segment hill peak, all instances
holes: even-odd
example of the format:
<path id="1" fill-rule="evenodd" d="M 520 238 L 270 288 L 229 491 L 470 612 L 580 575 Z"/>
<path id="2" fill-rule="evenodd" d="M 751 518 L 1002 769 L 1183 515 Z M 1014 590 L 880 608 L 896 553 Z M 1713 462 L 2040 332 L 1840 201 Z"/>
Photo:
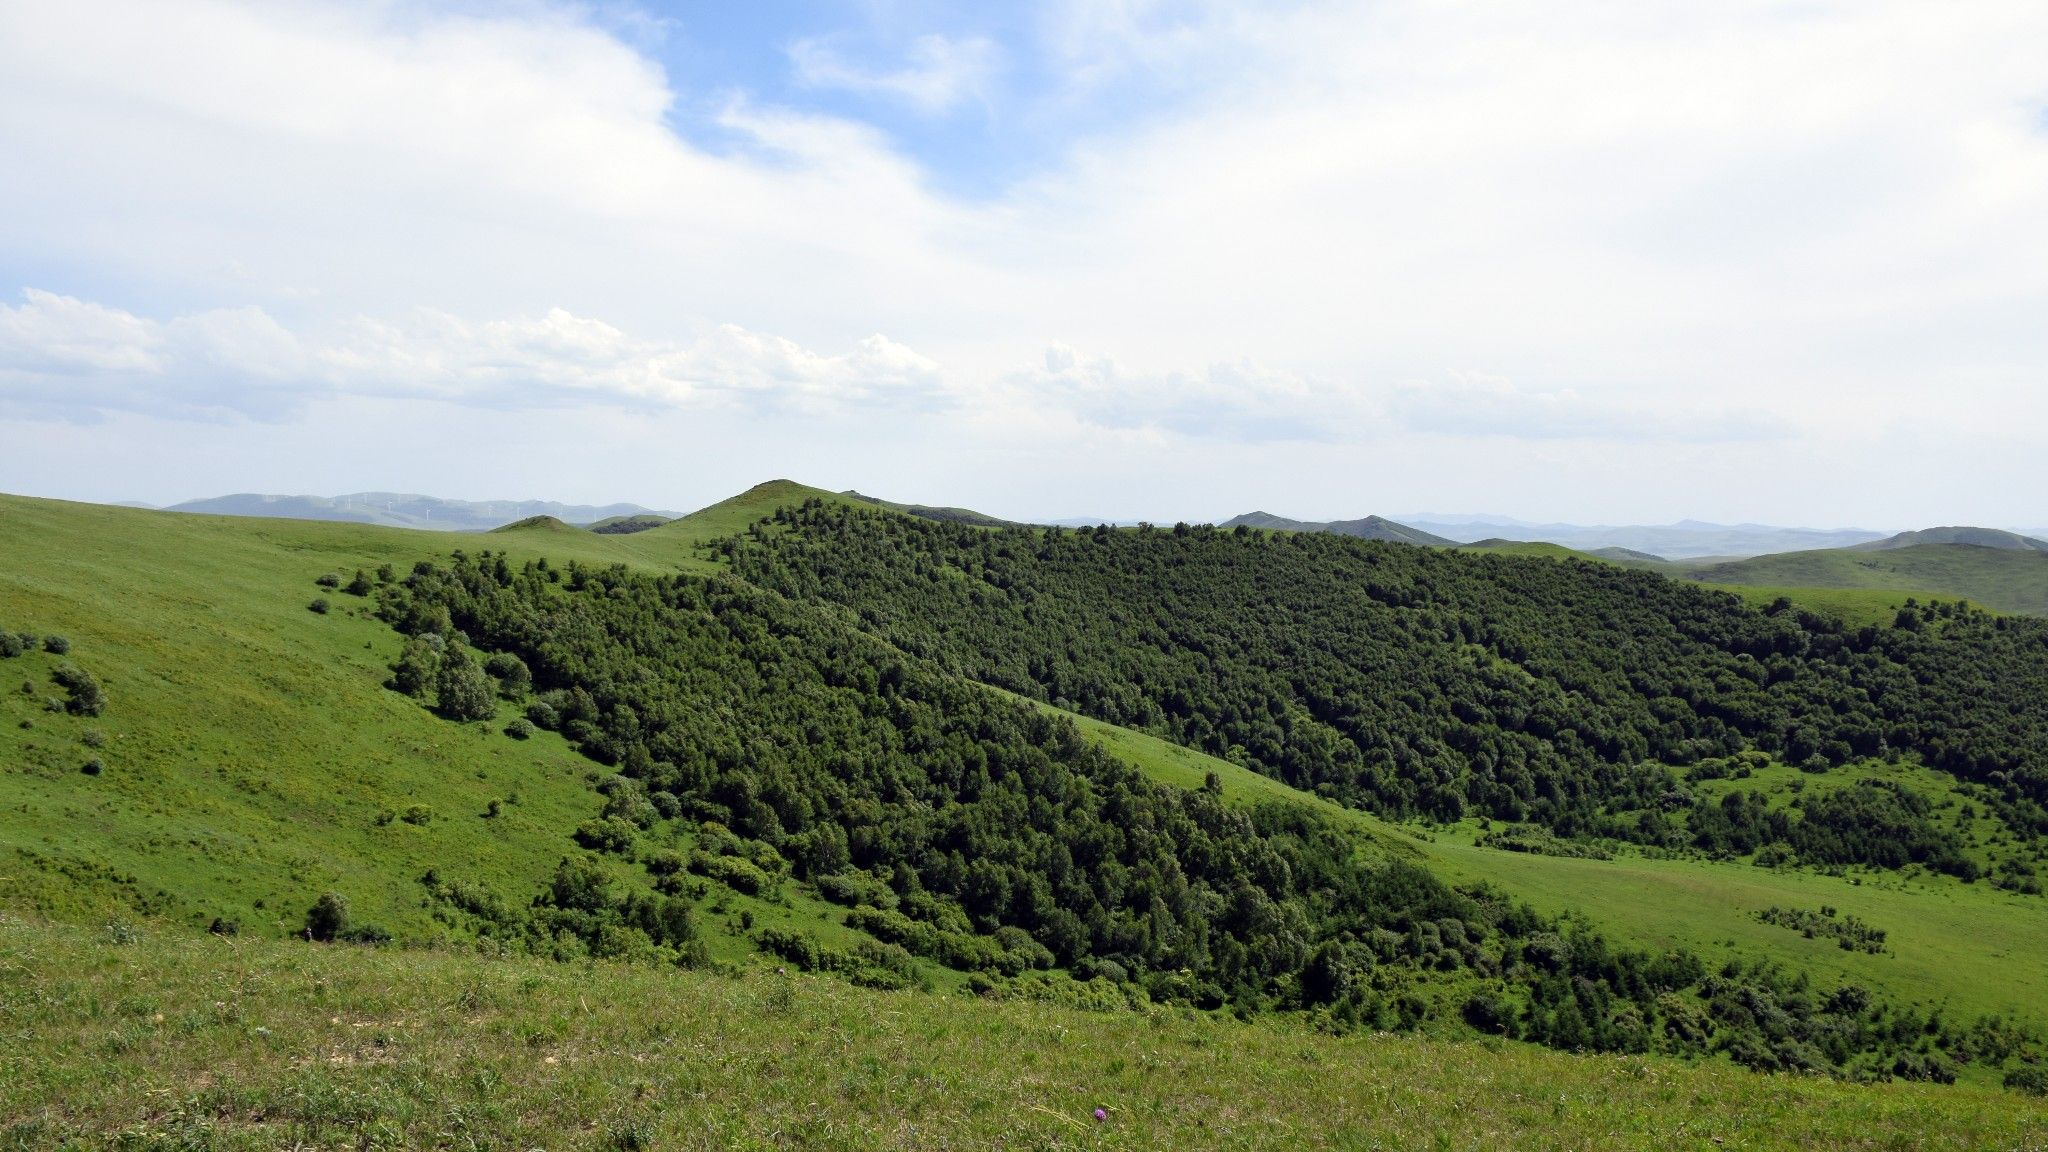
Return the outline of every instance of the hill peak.
<path id="1" fill-rule="evenodd" d="M 1256 511 L 1234 517 L 1220 526 L 1224 528 L 1248 527 L 1257 529 L 1332 533 L 1366 539 L 1430 546 L 1453 546 L 1455 541 L 1376 515 L 1369 515 L 1359 519 L 1322 522 L 1307 522 L 1289 519 L 1261 511 Z"/>
<path id="2" fill-rule="evenodd" d="M 537 531 L 579 531 L 581 530 L 551 515 L 542 515 L 532 516 L 488 530 L 493 534 L 502 533 Z"/>
<path id="3" fill-rule="evenodd" d="M 2048 552 L 2048 541 L 2004 530 L 1969 526 L 1942 526 L 1922 530 L 1903 532 L 1887 538 L 1853 546 L 1856 551 L 1882 551 L 1924 545 L 1941 544 L 1966 545 L 2012 551 Z"/>

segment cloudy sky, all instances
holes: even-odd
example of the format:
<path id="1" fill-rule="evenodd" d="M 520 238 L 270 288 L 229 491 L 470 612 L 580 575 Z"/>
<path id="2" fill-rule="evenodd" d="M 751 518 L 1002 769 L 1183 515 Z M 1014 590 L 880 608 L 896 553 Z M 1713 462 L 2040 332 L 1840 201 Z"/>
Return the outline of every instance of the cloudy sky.
<path id="1" fill-rule="evenodd" d="M 1033 7 L 977 4 L 0 0 L 0 491 L 164 503 L 232 491 L 331 493 L 368 489 L 694 507 L 771 476 L 1014 515 L 1219 519 L 1253 507 L 1302 516 L 1473 510 L 1586 522 L 1716 519 L 1887 528 L 1958 522 L 2048 527 L 2048 7 L 2038 0 L 1595 0 L 1245 4 L 1076 0 Z"/>

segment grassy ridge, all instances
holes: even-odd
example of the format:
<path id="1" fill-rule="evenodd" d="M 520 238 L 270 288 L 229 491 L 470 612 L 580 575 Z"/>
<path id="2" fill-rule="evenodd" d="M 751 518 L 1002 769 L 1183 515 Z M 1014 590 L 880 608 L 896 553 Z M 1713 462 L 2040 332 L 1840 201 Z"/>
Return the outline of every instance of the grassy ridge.
<path id="1" fill-rule="evenodd" d="M 1823 588 L 1883 590 L 1921 598 L 1966 599 L 1998 611 L 2048 615 L 2048 553 L 2000 549 L 1956 544 L 1930 544 L 1878 551 L 1835 549 L 1780 554 L 1705 566 L 1674 563 L 1657 567 L 1662 572 L 1709 583 L 1777 588 Z"/>
<path id="2" fill-rule="evenodd" d="M 703 518 L 623 537 L 550 529 L 469 537 L 352 524 L 182 515 L 0 496 L 0 533 L 11 549 L 0 569 L 0 627 L 66 635 L 74 644 L 69 658 L 99 677 L 112 701 L 105 716 L 90 720 L 44 711 L 54 657 L 39 653 L 0 663 L 0 905 L 77 918 L 145 909 L 195 925 L 223 916 L 256 931 L 292 932 L 314 894 L 332 888 L 350 897 L 358 917 L 413 940 L 441 933 L 422 904 L 418 877 L 435 866 L 523 899 L 572 846 L 566 834 L 601 805 L 587 778 L 597 768 L 548 732 L 520 742 L 503 734 L 502 723 L 454 726 L 382 687 L 401 639 L 367 614 L 367 601 L 313 585 L 315 575 L 392 565 L 404 573 L 416 559 L 463 547 L 496 547 L 524 556 L 683 567 L 699 539 L 728 532 L 784 496 L 772 488 L 716 506 Z M 99 777 L 79 771 L 95 755 L 106 765 Z M 754 906 L 764 923 L 794 913 Z M 316 595 L 332 602 L 325 616 L 307 610 Z M 89 728 L 106 737 L 97 750 L 83 743 Z"/>
<path id="3" fill-rule="evenodd" d="M 1850 1085 L 1644 1057 L 1572 1057 L 1514 1044 L 1451 1043 L 1420 1036 L 1327 1037 L 1291 1027 L 1156 1014 L 1088 1014 L 1046 1005 L 855 989 L 833 980 L 758 972 L 737 976 L 171 935 L 132 934 L 0 920 L 0 1008 L 11 1042 L 0 1055 L 0 1143 L 24 1147 L 338 1148 L 421 1147 L 930 1149 L 982 1146 L 1046 1148 L 1823 1148 L 1854 1149 L 2037 1147 L 2048 1132 L 2048 1105 L 1973 1086 Z"/>

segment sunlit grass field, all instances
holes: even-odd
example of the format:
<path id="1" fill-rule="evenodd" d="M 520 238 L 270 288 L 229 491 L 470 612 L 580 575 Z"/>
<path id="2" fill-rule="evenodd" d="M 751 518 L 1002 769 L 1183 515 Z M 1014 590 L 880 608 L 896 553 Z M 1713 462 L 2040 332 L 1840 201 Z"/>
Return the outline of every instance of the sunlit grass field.
<path id="1" fill-rule="evenodd" d="M 1453 1042 L 1422 1036 L 1324 1036 L 1296 1025 L 1172 1014 L 1086 1013 L 1043 1004 L 991 1002 L 956 993 L 884 993 L 764 968 L 726 974 L 197 936 L 145 928 L 56 926 L 9 917 L 0 927 L 0 1147 L 261 1148 L 905 1149 L 1000 1148 L 1540 1149 L 1733 1148 L 1927 1149 L 2039 1148 L 2048 1136 L 2048 1105 L 1993 1089 L 1896 1084 L 1861 1086 L 1644 1057 L 1574 1057 L 1511 1043 Z"/>

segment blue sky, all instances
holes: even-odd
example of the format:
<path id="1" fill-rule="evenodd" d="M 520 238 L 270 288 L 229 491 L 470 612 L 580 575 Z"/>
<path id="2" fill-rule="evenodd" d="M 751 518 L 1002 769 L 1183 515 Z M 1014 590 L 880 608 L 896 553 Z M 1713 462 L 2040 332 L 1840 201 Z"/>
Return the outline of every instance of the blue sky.
<path id="1" fill-rule="evenodd" d="M 596 7 L 591 13 L 662 63 L 678 98 L 671 122 L 678 132 L 711 148 L 745 148 L 749 141 L 720 127 L 718 115 L 734 99 L 869 124 L 917 164 L 937 191 L 970 200 L 994 198 L 1040 171 L 1055 167 L 1074 142 L 1168 114 L 1195 84 L 1184 59 L 1167 69 L 1124 55 L 1114 43 L 1093 42 L 1065 13 L 1018 4 L 877 3 L 660 3 Z M 1197 5 L 1102 6 L 1128 31 L 1158 42 L 1198 30 L 1215 17 Z M 1233 52 L 1221 43 L 1196 62 L 1203 71 L 1221 66 Z"/>
<path id="2" fill-rule="evenodd" d="M 693 507 L 772 475 L 1025 517 L 1222 518 L 1251 507 L 1316 518 L 1420 507 L 1498 511 L 1532 520 L 2048 525 L 2048 341 L 2047 8 L 2031 0 L 1604 3 L 1058 0 L 1033 5 L 171 0 L 0 1 L 0 438 L 0 491 L 163 502 L 233 490 L 322 493 L 373 489 Z"/>

